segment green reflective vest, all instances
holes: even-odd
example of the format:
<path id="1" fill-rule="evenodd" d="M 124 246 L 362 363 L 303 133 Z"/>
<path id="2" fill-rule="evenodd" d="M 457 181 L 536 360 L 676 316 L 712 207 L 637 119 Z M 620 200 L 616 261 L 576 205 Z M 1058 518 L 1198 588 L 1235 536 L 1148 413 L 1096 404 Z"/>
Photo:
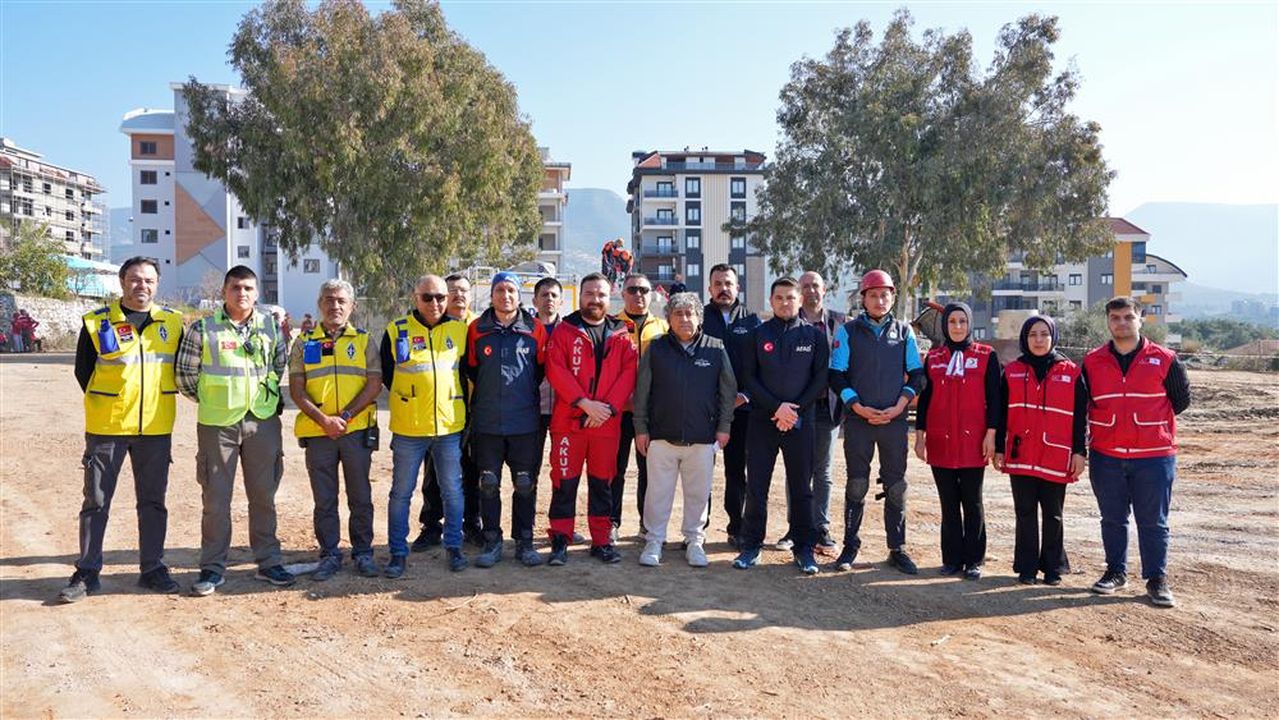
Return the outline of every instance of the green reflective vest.
<path id="1" fill-rule="evenodd" d="M 202 321 L 201 369 L 198 379 L 198 423 L 211 426 L 226 427 L 236 424 L 249 412 L 259 419 L 271 418 L 276 412 L 280 396 L 278 375 L 273 366 L 277 344 L 283 342 L 273 318 L 255 309 L 250 318 L 250 332 L 243 339 L 222 308 Z"/>

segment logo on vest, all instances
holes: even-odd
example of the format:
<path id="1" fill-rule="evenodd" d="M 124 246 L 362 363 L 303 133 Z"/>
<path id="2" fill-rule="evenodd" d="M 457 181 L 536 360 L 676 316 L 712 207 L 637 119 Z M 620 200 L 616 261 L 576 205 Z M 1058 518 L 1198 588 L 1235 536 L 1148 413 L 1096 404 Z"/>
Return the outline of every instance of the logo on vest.
<path id="1" fill-rule="evenodd" d="M 168 333 L 166 325 L 160 324 L 158 331 L 158 335 L 162 341 L 167 341 L 168 337 Z"/>
<path id="2" fill-rule="evenodd" d="M 890 340 L 894 340 L 898 339 L 898 332 L 896 327 L 891 327 L 888 333 L 888 337 Z"/>
<path id="3" fill-rule="evenodd" d="M 838 339 L 834 339 L 832 343 L 832 349 L 838 349 L 841 345 L 840 341 Z"/>
<path id="4" fill-rule="evenodd" d="M 965 368 L 970 369 L 975 369 L 978 365 L 978 359 L 974 357 L 970 358 L 966 358 L 965 363 Z"/>
<path id="5" fill-rule="evenodd" d="M 740 326 L 736 326 L 732 330 L 734 334 L 740 335 L 744 335 L 749 333 L 748 329 Z"/>
<path id="6" fill-rule="evenodd" d="M 774 350 L 775 346 L 773 342 L 765 342 L 762 347 L 765 352 L 770 353 Z"/>
<path id="7" fill-rule="evenodd" d="M 1148 358 L 1148 364 L 1156 366 L 1161 366 L 1161 359 L 1157 357 Z"/>
<path id="8" fill-rule="evenodd" d="M 412 336 L 412 344 L 413 350 L 418 351 L 425 349 L 426 345 L 424 336 Z"/>
<path id="9" fill-rule="evenodd" d="M 353 360 L 355 356 L 355 348 L 353 343 L 348 343 L 346 353 L 349 360 Z"/>
<path id="10" fill-rule="evenodd" d="M 812 352 L 813 347 L 810 343 L 809 345 L 797 346 L 795 348 L 795 352 Z"/>
<path id="11" fill-rule="evenodd" d="M 222 340 L 220 343 L 220 350 L 236 350 L 240 344 L 236 340 Z"/>
<path id="12" fill-rule="evenodd" d="M 1060 382 L 1068 383 L 1072 381 L 1070 375 L 1063 374 L 1062 375 L 1058 375 L 1055 379 Z"/>
<path id="13" fill-rule="evenodd" d="M 491 345 L 486 345 L 483 349 L 483 354 L 487 357 L 491 356 L 493 351 Z"/>
<path id="14" fill-rule="evenodd" d="M 703 358 L 699 358 L 692 363 L 697 367 L 705 368 L 711 366 L 711 362 Z"/>
<path id="15" fill-rule="evenodd" d="M 116 326 L 116 332 L 120 342 L 125 343 L 132 342 L 134 338 L 132 325 L 125 323 Z"/>
<path id="16" fill-rule="evenodd" d="M 446 337 L 445 342 L 446 349 L 451 350 L 455 347 L 451 339 Z"/>

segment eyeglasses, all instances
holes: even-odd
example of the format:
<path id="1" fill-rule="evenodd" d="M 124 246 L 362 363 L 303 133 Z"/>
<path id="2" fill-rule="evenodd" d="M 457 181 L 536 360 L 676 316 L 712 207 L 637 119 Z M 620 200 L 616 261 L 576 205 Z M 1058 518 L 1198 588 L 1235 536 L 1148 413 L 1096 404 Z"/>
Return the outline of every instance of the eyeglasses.
<path id="1" fill-rule="evenodd" d="M 429 302 L 443 303 L 446 301 L 448 296 L 445 294 L 423 293 L 418 295 L 422 302 L 431 303 Z"/>
<path id="2" fill-rule="evenodd" d="M 629 294 L 635 295 L 639 294 L 646 295 L 651 292 L 651 288 L 642 286 L 631 286 L 624 289 Z"/>

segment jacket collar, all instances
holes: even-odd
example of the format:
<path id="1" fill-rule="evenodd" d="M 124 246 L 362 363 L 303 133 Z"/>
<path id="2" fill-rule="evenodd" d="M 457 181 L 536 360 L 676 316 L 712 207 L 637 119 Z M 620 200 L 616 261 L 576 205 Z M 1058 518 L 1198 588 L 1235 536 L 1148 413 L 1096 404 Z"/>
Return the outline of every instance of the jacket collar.
<path id="1" fill-rule="evenodd" d="M 505 327 L 512 331 L 527 334 L 532 334 L 535 326 L 535 318 L 528 309 L 521 306 L 517 310 L 514 318 L 509 326 L 502 326 L 497 319 L 495 310 L 491 307 L 486 309 L 477 319 L 479 330 L 487 332 L 494 331 L 501 327 Z"/>
<path id="2" fill-rule="evenodd" d="M 606 314 L 603 323 L 605 330 L 604 336 L 606 338 L 618 332 L 626 332 L 626 327 L 624 323 L 616 317 L 611 315 Z M 565 317 L 561 321 L 575 328 L 580 332 L 585 333 L 587 324 L 579 310 L 572 313 Z"/>

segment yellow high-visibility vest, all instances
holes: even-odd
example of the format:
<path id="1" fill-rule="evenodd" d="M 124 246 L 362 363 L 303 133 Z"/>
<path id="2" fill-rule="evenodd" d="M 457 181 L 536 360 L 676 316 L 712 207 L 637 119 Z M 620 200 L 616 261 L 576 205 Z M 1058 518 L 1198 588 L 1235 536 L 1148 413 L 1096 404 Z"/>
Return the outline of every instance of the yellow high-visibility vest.
<path id="1" fill-rule="evenodd" d="M 461 362 L 465 352 L 467 324 L 445 315 L 432 329 L 419 322 L 412 312 L 388 325 L 387 332 L 395 365 L 389 397 L 390 413 L 390 427 L 393 433 L 417 437 L 435 437 L 460 432 L 466 423 L 466 401 L 462 391 Z"/>
<path id="2" fill-rule="evenodd" d="M 318 325 L 295 341 L 302 344 L 306 394 L 325 415 L 336 416 L 363 391 L 368 380 L 366 358 L 369 337 L 366 332 L 348 324 L 336 338 L 330 338 L 322 326 Z M 295 436 L 300 438 L 326 436 L 320 425 L 304 413 L 299 412 L 294 427 Z M 376 409 L 375 402 L 347 422 L 347 433 L 362 430 L 374 424 Z"/>
<path id="3" fill-rule="evenodd" d="M 105 435 L 163 435 L 172 433 L 175 417 L 175 403 L 177 392 L 174 374 L 174 364 L 182 328 L 182 314 L 168 308 L 153 306 L 150 311 L 152 321 L 141 331 L 129 323 L 118 300 L 81 316 L 84 326 L 98 354 L 94 370 L 84 394 L 85 428 L 87 433 Z"/>

